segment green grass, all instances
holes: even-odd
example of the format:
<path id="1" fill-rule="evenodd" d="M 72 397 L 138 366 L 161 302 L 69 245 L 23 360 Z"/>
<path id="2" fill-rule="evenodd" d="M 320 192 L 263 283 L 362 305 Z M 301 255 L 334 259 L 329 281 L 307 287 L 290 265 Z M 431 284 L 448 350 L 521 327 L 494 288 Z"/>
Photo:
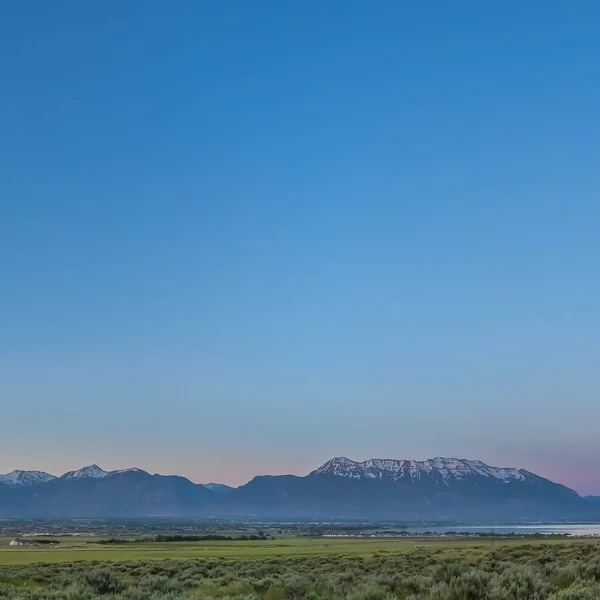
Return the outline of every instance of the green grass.
<path id="1" fill-rule="evenodd" d="M 317 539 L 283 537 L 275 542 L 210 541 L 181 543 L 142 543 L 108 547 L 78 539 L 66 539 L 59 549 L 7 549 L 0 551 L 1 558 L 28 564 L 0 564 L 0 598 L 8 600 L 249 600 L 533 600 L 597 600 L 600 596 L 600 543 L 596 540 L 533 539 L 529 538 L 493 540 L 471 539 L 361 539 L 335 538 Z"/>
<path id="2" fill-rule="evenodd" d="M 285 556 L 348 555 L 367 556 L 379 553 L 406 553 L 418 548 L 429 548 L 433 551 L 451 549 L 464 554 L 477 554 L 490 549 L 493 543 L 488 539 L 457 539 L 415 538 L 405 539 L 311 538 L 299 538 L 283 537 L 275 540 L 263 541 L 213 541 L 174 543 L 147 543 L 120 545 L 102 545 L 79 538 L 63 538 L 60 548 L 9 548 L 4 540 L 0 541 L 0 565 L 13 565 L 44 562 L 51 563 L 81 561 L 115 561 L 214 558 L 245 559 Z M 493 547 L 516 546 L 533 543 L 526 538 L 494 540 Z M 535 540 L 534 544 L 555 545 L 574 543 L 569 540 Z M 600 544 L 593 540 L 585 540 L 585 543 Z"/>

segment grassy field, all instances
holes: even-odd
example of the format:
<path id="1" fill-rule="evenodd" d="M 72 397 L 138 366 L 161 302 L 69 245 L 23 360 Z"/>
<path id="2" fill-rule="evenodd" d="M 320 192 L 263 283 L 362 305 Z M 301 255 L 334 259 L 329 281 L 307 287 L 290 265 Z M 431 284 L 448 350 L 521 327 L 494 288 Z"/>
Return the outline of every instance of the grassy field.
<path id="1" fill-rule="evenodd" d="M 596 540 L 526 539 L 483 540 L 469 539 L 337 539 L 283 538 L 276 542 L 214 541 L 210 542 L 131 544 L 106 547 L 77 539 L 59 549 L 5 549 L 0 552 L 0 596 L 3 600 L 598 600 L 600 596 L 600 545 Z"/>
<path id="2" fill-rule="evenodd" d="M 5 544 L 0 551 L 0 598 L 8 600 L 597 600 L 600 596 L 600 541 L 593 539 L 534 539 L 412 538 L 296 538 L 283 536 L 276 540 L 252 541 L 151 542 L 104 545 L 98 543 L 98 538 L 62 538 L 59 548 L 10 548 Z"/>
<path id="3" fill-rule="evenodd" d="M 250 559 L 286 556 L 339 555 L 367 556 L 382 553 L 407 553 L 418 549 L 451 550 L 458 555 L 475 554 L 503 546 L 514 547 L 526 544 L 557 545 L 573 544 L 575 540 L 553 539 L 533 541 L 527 538 L 499 540 L 458 538 L 400 538 L 396 539 L 368 538 L 301 538 L 283 537 L 275 540 L 263 541 L 217 541 L 161 543 L 145 543 L 121 545 L 101 545 L 93 538 L 62 538 L 58 548 L 12 548 L 8 546 L 9 538 L 0 539 L 0 565 L 14 565 L 44 562 L 51 563 L 82 561 L 129 561 L 133 560 L 196 559 L 200 558 L 211 559 L 225 558 L 234 559 Z M 593 544 L 600 548 L 600 541 L 589 539 L 579 543 Z"/>

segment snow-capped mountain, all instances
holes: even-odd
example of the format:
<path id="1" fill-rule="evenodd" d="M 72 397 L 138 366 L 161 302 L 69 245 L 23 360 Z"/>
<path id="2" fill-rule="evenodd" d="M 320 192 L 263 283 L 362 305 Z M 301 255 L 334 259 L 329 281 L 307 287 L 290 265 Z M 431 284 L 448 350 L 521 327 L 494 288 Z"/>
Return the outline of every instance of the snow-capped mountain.
<path id="1" fill-rule="evenodd" d="M 102 470 L 98 465 L 94 464 L 94 465 L 87 466 L 77 470 L 67 472 L 61 476 L 61 479 L 66 480 L 75 480 L 88 478 L 97 479 L 102 479 L 108 476 L 109 472 Z"/>
<path id="2" fill-rule="evenodd" d="M 213 492 L 221 494 L 228 493 L 235 489 L 234 487 L 223 484 L 215 483 L 209 483 L 201 484 L 203 487 Z"/>
<path id="3" fill-rule="evenodd" d="M 584 500 L 574 491 L 523 469 L 492 467 L 480 461 L 440 457 L 424 461 L 375 459 L 359 462 L 337 456 L 304 477 L 291 475 L 259 476 L 237 488 L 212 483 L 196 484 L 186 478 L 172 475 L 151 474 L 138 468 L 105 471 L 95 464 L 66 473 L 59 478 L 38 471 L 16 471 L 0 477 L 0 516 L 49 517 L 136 517 L 157 516 L 242 518 L 249 515 L 264 518 L 290 519 L 301 518 L 319 519 L 342 518 L 377 520 L 415 520 L 446 519 L 466 521 L 499 520 L 581 519 L 598 521 L 600 509 L 592 500 Z"/>
<path id="4" fill-rule="evenodd" d="M 89 479 L 101 479 L 127 473 L 141 473 L 149 475 L 147 472 L 137 467 L 127 468 L 110 471 L 106 471 L 94 464 L 74 471 L 70 471 L 62 475 L 60 479 L 70 480 Z"/>
<path id="5" fill-rule="evenodd" d="M 204 507 L 224 496 L 182 477 L 170 475 L 151 474 L 138 468 L 121 469 L 108 472 L 95 464 L 68 472 L 61 476 L 37 485 L 0 485 L 0 516 L 37 518 L 46 517 L 56 518 L 174 516 L 187 516 L 198 515 Z"/>
<path id="6" fill-rule="evenodd" d="M 532 474 L 527 471 L 513 468 L 492 467 L 478 460 L 473 460 L 438 457 L 422 461 L 386 459 L 371 459 L 361 462 L 354 461 L 344 457 L 334 457 L 312 473 L 318 475 L 332 475 L 354 479 L 369 478 L 367 479 L 416 480 L 427 478 L 440 478 L 447 484 L 452 480 L 460 480 L 471 477 L 478 476 L 495 479 L 503 482 L 518 481 L 524 481 Z"/>
<path id="7" fill-rule="evenodd" d="M 139 468 L 135 467 L 131 468 L 129 468 L 116 470 L 108 472 L 106 476 L 109 476 L 127 473 L 141 473 L 148 474 L 147 472 Z"/>
<path id="8" fill-rule="evenodd" d="M 56 478 L 55 476 L 45 472 L 39 471 L 35 471 L 16 470 L 4 475 L 0 475 L 0 482 L 12 486 L 21 486 L 34 485 L 48 482 Z"/>
<path id="9" fill-rule="evenodd" d="M 587 504 L 575 491 L 525 470 L 489 466 L 481 461 L 440 457 L 423 461 L 382 459 L 372 459 L 360 462 L 337 456 L 304 477 L 288 476 L 259 476 L 232 492 L 228 497 L 235 499 L 251 514 L 269 516 L 276 514 L 284 517 L 386 519 L 418 520 L 427 519 L 477 520 L 550 519 L 564 518 L 585 513 Z"/>

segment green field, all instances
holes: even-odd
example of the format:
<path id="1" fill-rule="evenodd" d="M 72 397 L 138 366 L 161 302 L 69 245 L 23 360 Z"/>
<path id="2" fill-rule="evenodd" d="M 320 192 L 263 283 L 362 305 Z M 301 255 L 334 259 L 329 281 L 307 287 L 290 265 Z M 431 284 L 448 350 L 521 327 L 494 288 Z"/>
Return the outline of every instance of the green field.
<path id="1" fill-rule="evenodd" d="M 593 539 L 551 539 L 395 538 L 316 538 L 283 536 L 275 540 L 255 541 L 147 542 L 102 545 L 97 538 L 62 538 L 59 548 L 8 548 L 8 539 L 0 539 L 0 598 L 12 600 L 597 600 L 600 596 L 600 541 Z"/>
<path id="2" fill-rule="evenodd" d="M 8 600 L 597 600 L 600 596 L 600 544 L 595 540 L 553 540 L 510 539 L 494 540 L 413 538 L 409 539 L 303 538 L 284 537 L 276 541 L 222 541 L 146 543 L 105 546 L 81 538 L 68 540 L 61 549 L 4 548 L 0 555 L 0 598 Z"/>
<path id="3" fill-rule="evenodd" d="M 0 565 L 25 564 L 40 562 L 115 561 L 181 559 L 213 559 L 217 558 L 246 559 L 284 556 L 343 555 L 369 556 L 378 553 L 404 553 L 419 550 L 451 550 L 460 553 L 477 553 L 503 545 L 511 547 L 533 543 L 528 538 L 510 539 L 433 538 L 307 538 L 283 537 L 279 539 L 264 541 L 216 541 L 163 543 L 151 542 L 121 545 L 101 545 L 93 538 L 64 538 L 58 548 L 8 548 L 9 538 L 0 539 Z M 549 539 L 545 540 L 535 540 L 534 544 L 551 545 L 572 544 L 574 540 Z M 577 543 L 600 545 L 600 541 L 584 540 Z"/>

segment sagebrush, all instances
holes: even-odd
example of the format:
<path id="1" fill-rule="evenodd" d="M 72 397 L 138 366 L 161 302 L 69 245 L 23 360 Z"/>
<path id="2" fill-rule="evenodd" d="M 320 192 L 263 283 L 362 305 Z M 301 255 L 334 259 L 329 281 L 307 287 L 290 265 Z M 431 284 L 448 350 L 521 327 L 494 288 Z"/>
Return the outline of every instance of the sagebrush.
<path id="1" fill-rule="evenodd" d="M 4 567 L 0 569 L 0 598 L 11 600 L 177 600 L 185 599 L 206 600 L 214 598 L 226 600 L 340 600 L 588 600 L 600 598 L 600 544 L 570 543 L 558 545 L 523 545 L 516 547 L 479 548 L 477 552 L 454 549 L 418 548 L 403 554 L 376 554 L 370 557 L 344 556 L 324 556 L 273 558 L 254 560 L 186 560 L 136 561 L 117 563 L 83 562 Z"/>

